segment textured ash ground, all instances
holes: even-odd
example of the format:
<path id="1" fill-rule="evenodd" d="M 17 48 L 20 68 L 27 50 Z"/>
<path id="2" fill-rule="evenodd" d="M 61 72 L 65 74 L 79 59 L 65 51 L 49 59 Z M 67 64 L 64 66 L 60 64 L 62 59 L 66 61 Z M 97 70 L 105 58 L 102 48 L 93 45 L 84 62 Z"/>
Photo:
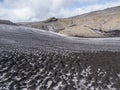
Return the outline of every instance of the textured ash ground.
<path id="1" fill-rule="evenodd" d="M 53 33 L 36 29 L 33 29 L 25 27 L 18 26 L 0 25 L 0 90 L 95 90 L 113 90 L 120 89 L 120 51 L 120 45 L 119 38 L 75 38 L 63 36 Z"/>

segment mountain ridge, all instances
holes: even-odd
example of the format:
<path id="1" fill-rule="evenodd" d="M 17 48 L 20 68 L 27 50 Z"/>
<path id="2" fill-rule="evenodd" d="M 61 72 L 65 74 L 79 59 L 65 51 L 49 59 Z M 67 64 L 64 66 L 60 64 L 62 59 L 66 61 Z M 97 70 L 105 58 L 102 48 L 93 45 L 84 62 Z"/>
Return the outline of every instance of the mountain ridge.
<path id="1" fill-rule="evenodd" d="M 118 33 L 120 30 L 120 11 L 119 13 L 120 9 L 120 6 L 115 7 L 109 8 L 102 10 L 95 11 L 88 13 L 87 13 L 80 15 L 75 16 L 67 18 L 57 18 L 53 17 L 48 19 L 47 20 L 38 22 L 24 23 L 22 25 L 29 27 L 41 29 L 49 31 L 51 30 L 51 31 L 59 33 L 67 36 L 82 37 L 119 37 L 120 35 L 116 34 L 116 30 Z M 111 32 L 113 32 L 113 36 L 112 34 Z"/>

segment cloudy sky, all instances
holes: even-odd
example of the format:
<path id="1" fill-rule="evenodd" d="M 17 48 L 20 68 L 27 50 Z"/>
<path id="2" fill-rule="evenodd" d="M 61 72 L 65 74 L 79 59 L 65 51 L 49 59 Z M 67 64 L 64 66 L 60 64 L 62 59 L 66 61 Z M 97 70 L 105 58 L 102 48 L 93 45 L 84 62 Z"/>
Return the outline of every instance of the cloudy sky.
<path id="1" fill-rule="evenodd" d="M 120 5 L 120 0 L 0 0 L 0 19 L 8 19 L 15 22 L 32 21 L 38 21 L 46 19 L 50 17 L 54 17 L 63 18 L 81 14 L 93 11 L 98 10 L 104 9 L 109 7 L 118 6 Z"/>

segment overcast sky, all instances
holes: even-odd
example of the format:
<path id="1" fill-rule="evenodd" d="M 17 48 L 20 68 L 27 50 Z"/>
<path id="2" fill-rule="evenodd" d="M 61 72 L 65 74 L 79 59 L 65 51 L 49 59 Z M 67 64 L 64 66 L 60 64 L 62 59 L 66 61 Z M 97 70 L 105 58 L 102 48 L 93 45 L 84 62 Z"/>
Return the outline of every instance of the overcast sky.
<path id="1" fill-rule="evenodd" d="M 93 11 L 98 10 L 104 9 L 109 7 L 118 6 L 120 5 L 120 0 L 0 0 L 0 19 L 8 19 L 15 22 L 32 21 L 38 21 L 46 19 L 50 17 L 54 17 L 63 18 L 81 14 Z"/>

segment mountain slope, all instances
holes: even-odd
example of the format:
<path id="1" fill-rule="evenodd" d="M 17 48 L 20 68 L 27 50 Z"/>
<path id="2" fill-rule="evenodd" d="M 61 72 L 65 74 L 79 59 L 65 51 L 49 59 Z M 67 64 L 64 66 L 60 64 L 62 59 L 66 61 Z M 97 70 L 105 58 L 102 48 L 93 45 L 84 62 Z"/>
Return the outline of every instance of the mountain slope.
<path id="1" fill-rule="evenodd" d="M 68 18 L 61 19 L 55 18 L 54 17 L 49 19 L 45 21 L 40 22 L 36 22 L 23 24 L 23 25 L 31 27 L 36 28 L 47 30 L 49 30 L 60 33 L 66 35 L 70 36 L 85 37 L 116 37 L 120 36 L 120 24 L 119 26 L 120 22 L 120 6 L 116 7 L 114 7 L 103 10 L 96 11 L 89 13 Z"/>

